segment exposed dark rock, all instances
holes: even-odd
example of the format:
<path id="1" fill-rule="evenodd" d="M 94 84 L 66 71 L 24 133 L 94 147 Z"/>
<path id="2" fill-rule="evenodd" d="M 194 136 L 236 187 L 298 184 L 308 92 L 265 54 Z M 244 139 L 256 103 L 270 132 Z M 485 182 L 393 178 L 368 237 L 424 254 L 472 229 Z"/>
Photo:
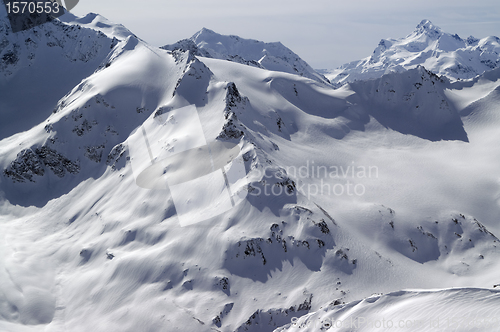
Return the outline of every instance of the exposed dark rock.
<path id="1" fill-rule="evenodd" d="M 239 121 L 235 112 L 234 109 L 243 109 L 248 102 L 248 98 L 242 97 L 234 83 L 230 81 L 226 88 L 226 95 L 225 100 L 226 106 L 224 110 L 224 114 L 226 121 L 223 127 L 221 132 L 216 139 L 238 139 L 244 135 L 244 131 L 242 130 L 244 127 Z"/>
<path id="2" fill-rule="evenodd" d="M 103 145 L 95 146 L 86 146 L 84 155 L 89 159 L 97 163 L 100 163 L 102 158 L 103 151 L 105 147 L 104 143 Z"/>
<path id="3" fill-rule="evenodd" d="M 80 170 L 79 163 L 72 161 L 50 148 L 45 146 L 35 149 L 26 149 L 20 152 L 15 159 L 4 171 L 4 175 L 10 178 L 15 182 L 27 182 L 25 181 L 35 182 L 34 175 L 43 176 L 45 173 L 46 168 L 50 169 L 55 175 L 61 178 L 65 176 L 67 172 L 73 174 L 77 174 Z"/>
<path id="4" fill-rule="evenodd" d="M 120 143 L 114 147 L 108 155 L 107 157 L 106 164 L 110 166 L 113 170 L 117 169 L 117 165 L 121 159 L 125 152 L 125 148 L 123 144 Z"/>

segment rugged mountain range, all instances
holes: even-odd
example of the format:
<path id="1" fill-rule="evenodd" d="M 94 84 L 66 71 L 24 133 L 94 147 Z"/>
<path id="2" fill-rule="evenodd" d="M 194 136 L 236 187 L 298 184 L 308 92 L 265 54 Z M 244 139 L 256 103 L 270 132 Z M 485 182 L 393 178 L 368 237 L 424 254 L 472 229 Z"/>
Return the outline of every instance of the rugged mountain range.
<path id="1" fill-rule="evenodd" d="M 275 49 L 267 44 L 223 36 L 204 30 L 190 39 L 165 48 L 152 47 L 123 28 L 93 14 L 83 18 L 68 16 L 14 36 L 2 22 L 0 57 L 2 124 L 17 123 L 14 134 L 1 130 L 0 157 L 0 329 L 7 331 L 149 331 L 293 331 L 308 321 L 344 320 L 360 311 L 368 318 L 419 319 L 434 312 L 412 311 L 411 300 L 456 308 L 441 319 L 463 318 L 471 306 L 490 314 L 498 310 L 494 288 L 498 283 L 500 189 L 498 185 L 500 72 L 496 68 L 467 81 L 453 82 L 421 66 L 388 73 L 367 81 L 360 80 L 335 89 L 291 56 L 280 43 Z M 203 153 L 206 145 L 215 154 L 214 143 L 237 148 L 238 155 L 217 178 L 214 171 L 201 178 L 174 184 L 169 174 L 183 174 L 171 160 L 184 152 L 187 170 L 211 169 L 190 153 Z M 184 207 L 203 207 L 207 201 L 221 211 L 206 220 L 180 222 Z M 4 94 L 10 86 L 46 94 L 30 99 L 18 88 Z M 280 67 L 268 68 L 261 57 L 274 57 Z M 459 287 L 435 292 L 400 290 Z M 238 159 L 244 167 L 246 176 L 234 173 Z M 308 330 L 321 331 L 317 324 Z M 221 161 L 212 156 L 212 165 Z"/>
<path id="2" fill-rule="evenodd" d="M 394 72 L 400 72 L 421 66 L 440 76 L 445 76 L 452 80 L 459 80 L 470 79 L 500 66 L 500 41 L 498 37 L 492 36 L 480 39 L 470 36 L 464 39 L 456 34 L 451 34 L 443 31 L 428 20 L 422 20 L 412 33 L 403 38 L 397 39 L 382 39 L 371 56 L 361 60 L 351 62 L 325 74 L 334 85 L 338 86 L 346 83 L 374 78 L 378 78 L 387 73 Z"/>
<path id="3" fill-rule="evenodd" d="M 231 61 L 269 70 L 290 73 L 312 79 L 321 83 L 330 84 L 327 78 L 317 72 L 296 54 L 279 42 L 269 43 L 250 39 L 246 39 L 232 35 L 228 36 L 219 34 L 209 29 L 203 28 L 188 39 L 181 40 L 174 44 L 166 45 L 161 48 L 168 50 L 180 50 L 185 51 L 189 50 L 193 55 Z"/>

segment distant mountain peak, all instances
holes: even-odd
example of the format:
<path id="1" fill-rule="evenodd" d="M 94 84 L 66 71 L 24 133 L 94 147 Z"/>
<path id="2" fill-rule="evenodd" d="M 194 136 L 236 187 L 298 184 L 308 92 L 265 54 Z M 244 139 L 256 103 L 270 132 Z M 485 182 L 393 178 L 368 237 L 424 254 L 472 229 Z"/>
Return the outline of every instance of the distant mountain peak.
<path id="1" fill-rule="evenodd" d="M 465 39 L 457 35 L 445 32 L 439 27 L 433 24 L 430 20 L 424 19 L 416 27 L 413 32 L 405 37 L 396 39 L 382 39 L 370 57 L 346 64 L 326 75 L 333 84 L 339 86 L 359 80 L 365 80 L 379 78 L 386 73 L 411 69 L 422 66 L 434 73 L 449 78 L 450 80 L 471 79 L 487 71 L 500 67 L 500 45 L 495 37 L 487 37 L 480 40 L 471 36 Z"/>
<path id="2" fill-rule="evenodd" d="M 162 49 L 173 51 L 191 51 L 194 55 L 206 57 L 226 60 L 264 69 L 283 72 L 301 76 L 329 85 L 330 83 L 327 78 L 317 72 L 295 53 L 279 42 L 272 42 L 268 43 L 252 39 L 247 39 L 234 35 L 223 35 L 206 28 L 203 28 L 190 38 L 179 41 L 177 43 L 163 46 Z"/>
<path id="3" fill-rule="evenodd" d="M 441 28 L 433 24 L 430 20 L 426 19 L 423 19 L 416 27 L 416 32 L 436 32 L 440 33 L 442 32 Z"/>
<path id="4" fill-rule="evenodd" d="M 193 40 L 194 40 L 200 36 L 203 35 L 219 35 L 216 32 L 210 29 L 203 27 L 203 28 L 194 34 L 191 38 Z"/>
<path id="5" fill-rule="evenodd" d="M 430 40 L 434 40 L 438 39 L 444 34 L 441 28 L 433 24 L 430 20 L 424 19 L 418 24 L 413 32 L 405 38 L 411 38 L 423 36 L 427 36 Z"/>
<path id="6" fill-rule="evenodd" d="M 476 38 L 471 35 L 472 36 L 467 37 L 466 42 L 469 45 L 477 45 L 479 43 L 480 39 Z"/>

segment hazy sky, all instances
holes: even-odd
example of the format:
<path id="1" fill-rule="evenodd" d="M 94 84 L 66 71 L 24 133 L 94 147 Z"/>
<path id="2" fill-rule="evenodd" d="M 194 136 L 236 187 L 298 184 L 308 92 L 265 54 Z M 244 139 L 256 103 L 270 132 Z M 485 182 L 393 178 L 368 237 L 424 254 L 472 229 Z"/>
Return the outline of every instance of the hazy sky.
<path id="1" fill-rule="evenodd" d="M 447 32 L 456 33 L 463 37 L 471 35 L 480 38 L 492 35 L 500 36 L 500 0 L 416 0 L 412 1 L 400 0 L 308 0 L 304 1 L 290 0 L 255 0 L 249 1 L 227 0 L 172 0 L 168 1 L 152 0 L 143 2 L 127 0 L 82 0 L 72 12 L 80 16 L 90 12 L 96 12 L 115 22 L 123 24 L 141 38 L 156 46 L 173 43 L 184 38 L 188 38 L 203 27 L 211 29 L 222 34 L 232 34 L 268 42 L 280 41 L 300 56 L 315 68 L 335 68 L 344 63 L 369 56 L 382 38 L 398 38 L 408 35 L 422 19 L 428 19 Z"/>

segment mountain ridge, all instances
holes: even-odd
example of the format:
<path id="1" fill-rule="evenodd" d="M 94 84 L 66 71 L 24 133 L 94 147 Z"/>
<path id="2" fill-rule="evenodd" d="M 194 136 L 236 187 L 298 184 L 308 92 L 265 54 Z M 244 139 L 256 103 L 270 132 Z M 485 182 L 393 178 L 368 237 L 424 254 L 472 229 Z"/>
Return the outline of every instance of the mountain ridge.
<path id="1" fill-rule="evenodd" d="M 190 38 L 179 41 L 176 43 L 160 47 L 167 50 L 191 50 L 196 55 L 226 60 L 244 64 L 265 69 L 285 72 L 295 74 L 309 78 L 324 84 L 330 84 L 328 79 L 314 70 L 303 60 L 299 56 L 279 42 L 275 42 L 267 43 L 251 39 L 246 39 L 233 35 L 221 35 L 207 28 L 203 28 Z"/>
<path id="2" fill-rule="evenodd" d="M 96 32 L 102 19 L 92 14 L 81 23 L 96 25 L 93 30 L 64 23 L 52 26 L 55 40 L 61 40 L 66 31 L 82 30 L 104 45 L 91 73 L 67 88 L 59 99 L 54 96 L 49 114 L 32 127 L 0 141 L 0 329 L 15 331 L 52 329 L 61 331 L 118 330 L 253 331 L 293 330 L 290 322 L 335 317 L 339 311 L 361 308 L 373 317 L 381 310 L 377 303 L 389 303 L 395 309 L 413 297 L 445 305 L 440 297 L 427 297 L 428 291 L 402 292 L 403 288 L 480 287 L 464 309 L 483 303 L 482 298 L 498 281 L 498 194 L 499 140 L 497 103 L 500 78 L 498 69 L 486 72 L 473 81 L 453 83 L 421 66 L 398 72 L 388 72 L 376 79 L 347 84 L 338 89 L 295 73 L 267 70 L 245 62 L 202 56 L 206 50 L 191 40 L 169 50 L 152 47 L 132 34 L 112 42 L 113 26 L 106 22 L 102 35 Z M 231 168 L 226 167 L 226 182 L 231 182 L 229 198 L 244 192 L 247 198 L 225 211 L 202 222 L 182 225 L 178 202 L 195 205 L 201 200 L 213 204 L 226 194 L 212 177 L 194 186 L 168 186 L 168 165 L 152 179 L 158 186 L 150 190 L 139 186 L 136 163 L 156 165 L 181 150 L 215 141 L 238 146 L 238 160 L 245 168 L 245 182 L 228 178 Z M 468 296 L 471 288 L 440 292 L 459 302 Z M 73 49 L 73 43 L 63 42 L 51 69 Z M 28 81 L 31 91 L 50 83 L 48 75 L 43 81 Z M 54 50 L 44 40 L 38 46 L 38 56 Z M 422 24 L 423 33 L 435 34 L 431 25 Z M 498 311 L 497 300 L 482 308 Z M 13 80 L 20 71 L 13 71 L 4 80 Z M 262 44 L 257 42 L 256 54 L 262 53 Z M 196 159 L 197 166 L 210 168 Z M 389 294 L 370 297 L 373 292 Z M 403 318 L 413 312 L 405 309 Z"/>
<path id="3" fill-rule="evenodd" d="M 405 37 L 397 39 L 382 39 L 370 57 L 345 64 L 326 75 L 336 87 L 353 81 L 378 78 L 385 73 L 393 71 L 400 72 L 420 65 L 440 76 L 445 76 L 453 81 L 471 79 L 485 72 L 500 67 L 500 38 L 492 36 L 479 39 L 470 36 L 464 40 L 456 34 L 453 35 L 445 32 L 428 20 L 422 20 L 413 31 Z"/>
<path id="4" fill-rule="evenodd" d="M 3 97 L 0 103 L 3 113 L 3 120 L 0 124 L 0 139 L 27 130 L 41 122 L 48 117 L 60 99 L 77 84 L 97 70 L 119 40 L 100 31 L 76 24 L 71 24 L 57 19 L 33 28 L 29 31 L 23 31 L 13 34 L 6 16 L 0 18 L 0 88 L 3 93 Z M 67 13 L 61 17 L 71 21 L 74 17 Z M 51 84 L 43 84 L 43 80 L 49 80 Z M 1 8 L 5 11 L 3 4 Z"/>

